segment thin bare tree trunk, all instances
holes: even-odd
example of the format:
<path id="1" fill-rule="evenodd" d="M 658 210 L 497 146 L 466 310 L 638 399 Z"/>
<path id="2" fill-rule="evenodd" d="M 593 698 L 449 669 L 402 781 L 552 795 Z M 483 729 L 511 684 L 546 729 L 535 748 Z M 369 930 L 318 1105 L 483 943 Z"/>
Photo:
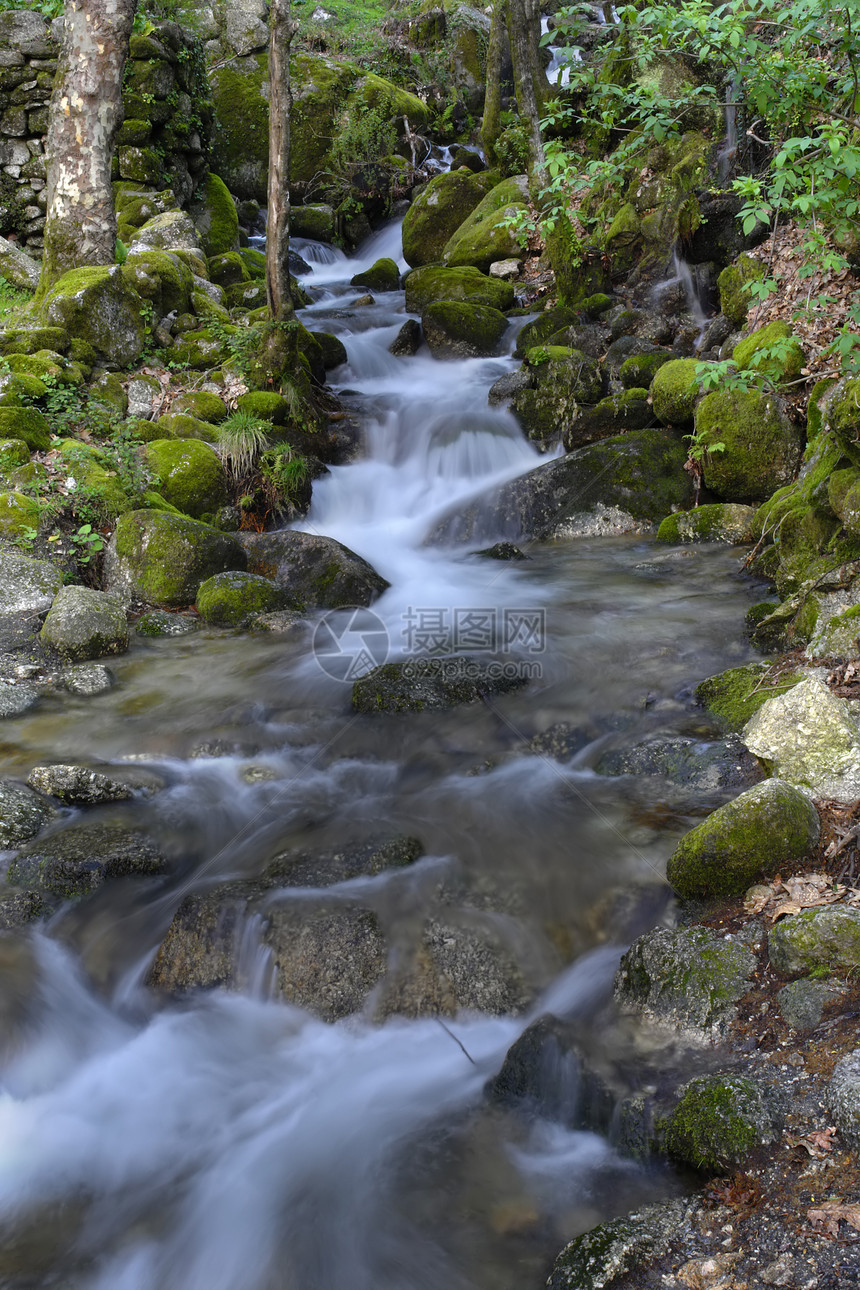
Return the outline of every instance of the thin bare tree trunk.
<path id="1" fill-rule="evenodd" d="M 290 84 L 289 49 L 298 25 L 291 19 L 291 0 L 272 0 L 270 16 L 269 67 L 270 99 L 268 206 L 266 260 L 267 299 L 272 321 L 287 321 L 295 315 L 290 292 L 289 257 L 289 215 L 290 113 L 292 98 Z"/>
<path id="2" fill-rule="evenodd" d="M 547 180 L 546 162 L 540 131 L 540 118 L 549 87 L 539 57 L 540 13 L 537 0 L 508 0 L 508 28 L 513 66 L 515 91 L 520 115 L 528 131 L 531 186 L 545 188 Z"/>
<path id="3" fill-rule="evenodd" d="M 50 106 L 47 145 L 48 182 L 44 256 L 38 295 L 43 295 L 62 274 L 75 267 L 112 264 L 115 257 L 116 221 L 111 183 L 111 161 L 115 134 L 123 119 L 122 80 L 135 8 L 135 0 L 67 0 L 60 63 Z"/>
<path id="4" fill-rule="evenodd" d="M 481 133 L 481 139 L 488 164 L 491 168 L 497 161 L 495 146 L 501 132 L 501 87 L 507 32 L 507 0 L 495 0 L 493 7 L 487 59 L 485 104 Z"/>

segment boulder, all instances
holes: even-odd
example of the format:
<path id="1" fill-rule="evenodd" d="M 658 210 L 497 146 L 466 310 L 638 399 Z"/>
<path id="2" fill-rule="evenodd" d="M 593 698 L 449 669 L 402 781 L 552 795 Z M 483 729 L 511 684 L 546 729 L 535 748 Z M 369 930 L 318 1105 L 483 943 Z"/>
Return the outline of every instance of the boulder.
<path id="1" fill-rule="evenodd" d="M 425 340 L 435 358 L 464 358 L 496 355 L 508 325 L 505 315 L 496 309 L 467 302 L 440 300 L 428 305 L 422 313 L 421 324 Z"/>
<path id="2" fill-rule="evenodd" d="M 734 668 L 706 679 L 697 686 L 695 693 L 696 700 L 714 716 L 725 729 L 739 732 L 762 706 L 775 697 L 786 693 L 804 679 L 801 672 L 784 672 L 771 679 L 769 666 L 764 663 L 753 663 L 738 668 Z"/>
<path id="3" fill-rule="evenodd" d="M 775 320 L 754 332 L 736 345 L 731 357 L 739 370 L 752 369 L 776 386 L 791 382 L 800 376 L 806 362 L 806 356 L 800 342 L 786 322 Z"/>
<path id="4" fill-rule="evenodd" d="M 752 392 L 726 390 L 709 394 L 698 404 L 695 414 L 695 432 L 697 441 L 705 451 L 702 461 L 705 486 L 719 498 L 730 501 L 764 501 L 778 488 L 791 482 L 796 476 L 801 464 L 805 439 L 803 429 L 790 422 L 776 396 Z"/>
<path id="5" fill-rule="evenodd" d="M 730 1171 L 745 1164 L 756 1149 L 780 1140 L 783 1122 L 782 1107 L 774 1091 L 753 1078 L 732 1074 L 711 1074 L 692 1079 L 682 1090 L 679 1102 L 669 1116 L 665 1128 L 666 1148 L 672 1157 L 698 1170 L 710 1173 Z"/>
<path id="6" fill-rule="evenodd" d="M 333 241 L 336 233 L 334 208 L 326 204 L 310 204 L 299 206 L 291 206 L 290 215 L 290 228 L 291 236 L 304 238 L 329 243 Z"/>
<path id="7" fill-rule="evenodd" d="M 227 187 L 218 175 L 207 170 L 203 183 L 198 185 L 194 198 L 189 208 L 189 213 L 196 227 L 204 253 L 210 257 L 233 249 L 238 246 L 238 213 Z"/>
<path id="8" fill-rule="evenodd" d="M 829 391 L 823 413 L 824 426 L 832 434 L 842 451 L 855 466 L 860 465 L 860 377 L 846 377 L 841 380 Z"/>
<path id="9" fill-rule="evenodd" d="M 44 415 L 35 408 L 27 406 L 0 406 L 0 440 L 18 440 L 25 444 L 31 451 L 43 452 L 49 450 L 51 439 L 50 426 Z"/>
<path id="10" fill-rule="evenodd" d="M 445 246 L 441 258 L 444 264 L 454 267 L 472 266 L 486 273 L 493 262 L 513 257 L 522 254 L 517 232 L 509 223 L 519 215 L 528 216 L 528 182 L 526 176 L 516 176 L 503 181 L 491 190 L 471 212 L 453 234 Z"/>
<path id="11" fill-rule="evenodd" d="M 439 261 L 447 243 L 487 193 L 487 179 L 463 171 L 453 170 L 436 176 L 422 190 L 412 203 L 403 221 L 402 234 L 403 255 L 409 265 L 413 268 Z"/>
<path id="12" fill-rule="evenodd" d="M 500 694 L 519 688 L 528 683 L 527 671 L 513 661 L 492 662 L 471 656 L 418 657 L 404 662 L 386 663 L 373 669 L 353 683 L 352 701 L 355 711 L 368 714 L 406 712 L 438 711 L 473 702 L 487 694 Z"/>
<path id="13" fill-rule="evenodd" d="M 768 950 L 771 963 L 776 970 L 786 976 L 797 977 L 819 969 L 836 970 L 856 970 L 860 965 L 860 910 L 839 904 L 805 910 L 782 919 L 773 926 L 769 934 Z"/>
<path id="14" fill-rule="evenodd" d="M 127 257 L 121 268 L 122 276 L 139 296 L 151 303 L 155 323 L 169 313 L 185 313 L 189 311 L 193 280 L 193 275 L 187 266 L 168 252 L 154 248 L 145 248 Z"/>
<path id="15" fill-rule="evenodd" d="M 743 253 L 733 264 L 723 269 L 718 278 L 718 285 L 721 311 L 735 327 L 743 327 L 746 322 L 749 306 L 752 300 L 750 284 L 762 280 L 764 276 L 764 264 Z"/>
<path id="16" fill-rule="evenodd" d="M 603 440 L 545 464 L 504 485 L 465 507 L 459 507 L 436 527 L 431 540 L 453 543 L 489 541 L 500 538 L 515 541 L 524 538 L 547 540 L 573 531 L 582 515 L 593 515 L 601 508 L 614 508 L 642 524 L 658 522 L 672 507 L 689 504 L 693 486 L 683 468 L 687 453 L 677 438 L 661 430 L 644 430 Z"/>
<path id="17" fill-rule="evenodd" d="M 455 300 L 488 307 L 503 311 L 513 307 L 515 300 L 513 288 L 507 283 L 491 278 L 474 268 L 452 269 L 430 265 L 412 270 L 405 278 L 405 303 L 407 312 L 420 314 L 428 305 L 438 300 Z"/>
<path id="18" fill-rule="evenodd" d="M 195 518 L 211 515 L 227 502 L 228 496 L 226 474 L 222 460 L 209 444 L 195 440 L 156 440 L 147 444 L 144 451 L 146 460 L 154 479 L 154 485 L 167 502 L 181 511 Z"/>
<path id="19" fill-rule="evenodd" d="M 682 425 L 692 421 L 696 405 L 701 396 L 696 374 L 697 362 L 692 359 L 676 359 L 660 364 L 651 383 L 650 392 L 655 416 L 664 424 Z"/>
<path id="20" fill-rule="evenodd" d="M 855 1154 L 860 1148 L 860 1049 L 855 1049 L 837 1062 L 827 1090 L 827 1103 L 829 1111 L 847 1144 Z"/>
<path id="21" fill-rule="evenodd" d="M 539 351 L 527 350 L 526 360 L 535 377 L 534 388 L 522 389 L 513 396 L 511 407 L 529 438 L 546 445 L 557 442 L 578 418 L 581 406 L 598 404 L 603 393 L 603 383 L 599 364 L 581 352 L 560 347 L 547 349 L 543 346 Z"/>
<path id="22" fill-rule="evenodd" d="M 48 892 L 63 899 L 75 899 L 88 895 L 109 879 L 121 877 L 148 877 L 165 873 L 166 865 L 164 857 L 146 834 L 117 823 L 88 823 L 73 825 L 22 846 L 9 868 L 8 879 L 10 884 Z"/>
<path id="23" fill-rule="evenodd" d="M 687 1203 L 682 1199 L 674 1199 L 658 1204 L 643 1206 L 624 1216 L 610 1220 L 573 1239 L 558 1255 L 546 1282 L 547 1290 L 602 1290 L 626 1275 L 660 1258 L 684 1220 Z"/>
<path id="24" fill-rule="evenodd" d="M 687 927 L 674 930 L 658 928 L 638 938 L 623 956 L 615 980 L 615 997 L 623 1011 L 635 1013 L 701 1042 L 718 1038 L 725 1034 L 735 1015 L 735 1005 L 751 987 L 750 979 L 756 967 L 756 959 L 751 951 L 735 941 L 723 939 L 703 927 Z"/>
<path id="25" fill-rule="evenodd" d="M 68 659 L 82 661 L 125 652 L 130 642 L 125 610 L 120 602 L 109 594 L 72 584 L 61 588 L 53 602 L 40 633 L 42 642 Z"/>
<path id="26" fill-rule="evenodd" d="M 260 534 L 243 534 L 241 539 L 247 555 L 248 571 L 270 579 L 288 595 L 289 602 L 295 607 L 328 609 L 369 605 L 389 586 L 388 582 L 377 573 L 369 563 L 334 539 L 292 530 Z"/>
<path id="27" fill-rule="evenodd" d="M 267 578 L 245 572 L 233 571 L 217 574 L 202 583 L 197 594 L 196 606 L 201 618 L 209 624 L 224 627 L 234 627 L 244 623 L 256 615 L 295 606 L 293 599 L 286 591 Z"/>
<path id="28" fill-rule="evenodd" d="M 779 991 L 776 997 L 781 1014 L 788 1025 L 796 1031 L 806 1031 L 814 1029 L 821 1020 L 826 1006 L 844 997 L 845 991 L 842 985 L 808 979 L 801 979 L 789 983 Z"/>
<path id="29" fill-rule="evenodd" d="M 817 676 L 809 676 L 784 694 L 771 698 L 752 716 L 744 727 L 742 737 L 748 749 L 763 761 L 783 781 L 804 788 L 817 798 L 827 798 L 842 802 L 854 802 L 860 794 L 860 730 L 849 701 L 838 698 Z"/>
<path id="30" fill-rule="evenodd" d="M 389 257 L 384 257 L 377 260 L 368 269 L 353 276 L 351 280 L 351 286 L 361 286 L 372 292 L 396 291 L 399 287 L 400 281 L 400 273 L 396 262 Z"/>
<path id="31" fill-rule="evenodd" d="M 32 532 L 38 529 L 41 518 L 41 510 L 37 501 L 28 495 L 15 491 L 0 492 L 0 537 L 11 539 L 32 537 Z"/>
<path id="32" fill-rule="evenodd" d="M 54 764 L 33 767 L 26 780 L 31 787 L 48 796 L 56 798 L 68 805 L 90 806 L 133 798 L 134 788 L 131 783 L 78 764 Z"/>
<path id="33" fill-rule="evenodd" d="M 661 522 L 657 535 L 658 541 L 668 543 L 683 543 L 709 541 L 740 545 L 752 543 L 754 539 L 753 523 L 756 512 L 753 507 L 730 503 L 704 505 L 689 511 L 676 512 Z"/>
<path id="34" fill-rule="evenodd" d="M 39 833 L 56 814 L 54 807 L 38 792 L 12 779 L 0 779 L 0 849 L 7 850 L 14 848 Z"/>
<path id="35" fill-rule="evenodd" d="M 6 545 L 0 547 L 0 615 L 42 613 L 49 609 L 55 597 L 63 585 L 62 571 L 50 562 L 37 559 Z"/>
<path id="36" fill-rule="evenodd" d="M 710 898 L 740 895 L 757 879 L 771 876 L 809 854 L 818 841 L 820 825 L 817 811 L 809 799 L 799 790 L 778 780 L 768 780 L 747 791 L 714 812 L 682 838 L 667 864 L 667 879 L 678 894 L 685 898 Z"/>
<path id="37" fill-rule="evenodd" d="M 157 214 L 143 224 L 138 230 L 128 249 L 130 256 L 150 250 L 175 251 L 183 250 L 201 252 L 201 236 L 190 216 L 183 211 L 173 210 Z"/>
<path id="38" fill-rule="evenodd" d="M 38 285 L 41 271 L 39 263 L 23 251 L 14 243 L 0 236 L 0 278 L 19 290 L 35 291 Z"/>
<path id="39" fill-rule="evenodd" d="M 217 573 L 246 568 L 248 558 L 238 540 L 195 520 L 161 511 L 141 510 L 124 514 L 118 521 L 114 535 L 105 553 L 105 582 L 108 589 L 129 599 L 136 598 L 154 606 L 179 607 L 192 603 L 202 582 Z"/>
<path id="40" fill-rule="evenodd" d="M 174 413 L 191 415 L 199 421 L 213 426 L 219 424 L 227 418 L 228 412 L 224 400 L 214 393 L 204 390 L 190 390 L 178 396 L 173 402 L 171 406 Z"/>
<path id="41" fill-rule="evenodd" d="M 127 282 L 118 266 L 77 268 L 62 276 L 46 295 L 40 306 L 41 318 L 50 325 L 61 327 L 72 337 L 86 342 L 91 345 L 99 361 L 114 367 L 126 367 L 136 362 L 142 351 L 145 337 L 140 298 Z"/>

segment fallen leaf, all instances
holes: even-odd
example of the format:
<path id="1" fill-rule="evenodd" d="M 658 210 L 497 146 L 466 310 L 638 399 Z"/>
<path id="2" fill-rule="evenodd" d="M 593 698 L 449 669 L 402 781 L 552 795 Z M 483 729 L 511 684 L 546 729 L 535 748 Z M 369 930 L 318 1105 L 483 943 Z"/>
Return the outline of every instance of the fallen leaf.
<path id="1" fill-rule="evenodd" d="M 844 1221 L 855 1230 L 860 1231 L 860 1204 L 847 1204 L 837 1201 L 830 1201 L 809 1209 L 807 1213 L 807 1218 L 814 1228 L 822 1229 L 824 1233 L 835 1238 L 839 1233 L 839 1222 Z"/>

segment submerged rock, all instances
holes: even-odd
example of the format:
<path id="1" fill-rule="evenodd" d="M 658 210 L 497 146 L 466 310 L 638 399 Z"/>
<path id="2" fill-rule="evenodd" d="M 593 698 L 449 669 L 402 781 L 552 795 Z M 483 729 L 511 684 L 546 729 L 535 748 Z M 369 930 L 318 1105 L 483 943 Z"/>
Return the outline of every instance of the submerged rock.
<path id="1" fill-rule="evenodd" d="M 666 1146 L 670 1155 L 696 1169 L 711 1173 L 728 1171 L 744 1164 L 756 1149 L 779 1140 L 783 1122 L 781 1104 L 774 1091 L 750 1077 L 731 1074 L 712 1074 L 693 1079 L 685 1088 L 666 1125 Z"/>
<path id="2" fill-rule="evenodd" d="M 811 801 L 799 790 L 777 780 L 766 780 L 718 809 L 681 839 L 667 864 L 667 878 L 677 893 L 685 898 L 708 898 L 743 894 L 756 879 L 776 874 L 783 866 L 804 858 L 817 843 L 820 829 L 818 814 Z"/>
<path id="3" fill-rule="evenodd" d="M 725 1034 L 735 1014 L 734 1006 L 749 990 L 757 959 L 749 950 L 736 942 L 721 939 L 705 928 L 693 927 L 673 930 L 658 928 L 638 938 L 622 958 L 615 980 L 615 996 L 622 1009 L 636 1013 L 702 1042 L 715 1039 Z"/>
<path id="4" fill-rule="evenodd" d="M 752 716 L 743 729 L 743 739 L 750 751 L 765 762 L 780 779 L 807 789 L 816 797 L 852 803 L 860 796 L 860 730 L 848 702 L 835 696 L 817 676 L 810 676 L 784 694 L 771 699 Z"/>
<path id="5" fill-rule="evenodd" d="M 63 899 L 76 899 L 89 894 L 109 879 L 121 877 L 148 877 L 165 873 L 166 861 L 147 834 L 120 824 L 93 823 L 72 826 L 24 845 L 9 866 L 8 880 L 11 884 L 48 892 Z"/>
<path id="6" fill-rule="evenodd" d="M 492 661 L 464 655 L 419 657 L 405 662 L 387 663 L 375 668 L 354 682 L 351 701 L 355 710 L 366 714 L 405 712 L 438 711 L 473 702 L 485 695 L 505 693 L 528 684 L 528 672 L 515 661 Z"/>

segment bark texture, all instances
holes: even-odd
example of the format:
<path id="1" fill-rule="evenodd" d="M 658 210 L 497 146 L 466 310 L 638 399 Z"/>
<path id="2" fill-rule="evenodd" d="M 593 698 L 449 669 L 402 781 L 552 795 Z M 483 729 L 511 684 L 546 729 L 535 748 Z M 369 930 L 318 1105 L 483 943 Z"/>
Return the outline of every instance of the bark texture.
<path id="1" fill-rule="evenodd" d="M 485 105 L 481 133 L 481 138 L 488 165 L 492 167 L 497 161 L 495 146 L 501 132 L 501 97 L 503 70 L 507 41 L 507 0 L 496 0 L 493 8 L 487 58 Z"/>
<path id="2" fill-rule="evenodd" d="M 136 0 L 67 0 L 61 56 L 50 107 L 47 143 L 48 190 L 44 256 L 38 295 L 43 295 L 63 273 L 80 266 L 112 264 L 115 257 L 116 221 L 111 183 L 111 161 L 115 134 L 123 118 L 122 79 L 134 14 Z"/>
<path id="3" fill-rule="evenodd" d="M 291 19 L 291 0 L 272 0 L 270 16 L 269 67 L 270 99 L 267 248 L 266 253 L 267 300 L 273 322 L 288 320 L 295 315 L 290 290 L 289 267 L 289 219 L 290 113 L 292 102 L 289 65 L 289 49 L 297 24 Z"/>
<path id="4" fill-rule="evenodd" d="M 531 186 L 545 187 L 547 178 L 545 158 L 539 122 L 549 91 L 549 87 L 540 57 L 540 10 L 538 0 L 508 0 L 508 28 L 513 66 L 516 97 L 520 115 L 528 130 Z"/>

